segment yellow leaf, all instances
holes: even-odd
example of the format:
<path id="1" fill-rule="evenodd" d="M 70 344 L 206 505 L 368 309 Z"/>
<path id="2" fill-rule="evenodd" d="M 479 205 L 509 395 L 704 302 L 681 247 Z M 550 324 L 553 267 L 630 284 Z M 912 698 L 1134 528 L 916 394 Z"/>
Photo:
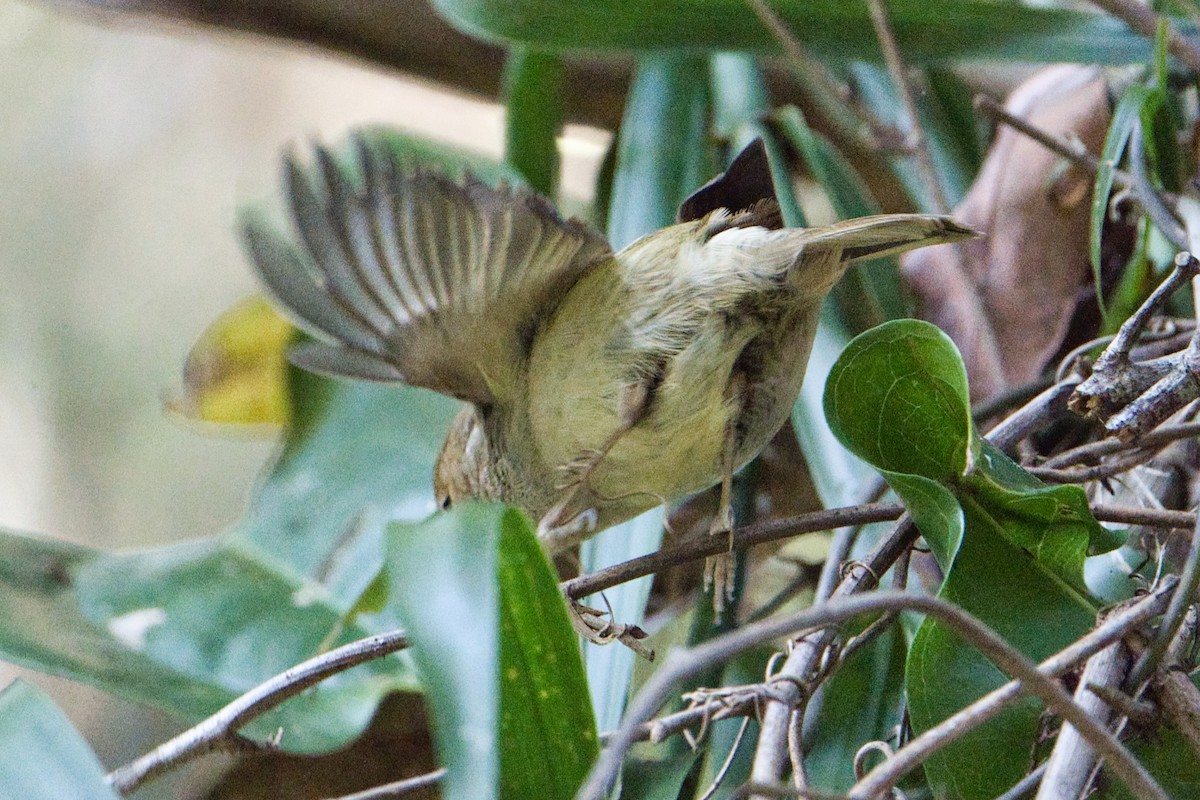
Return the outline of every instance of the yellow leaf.
<path id="1" fill-rule="evenodd" d="M 288 395 L 286 350 L 296 333 L 295 328 L 278 314 L 261 295 L 254 295 L 238 302 L 205 330 L 191 350 L 185 363 L 182 388 L 166 402 L 169 410 L 192 420 L 228 425 L 285 425 L 290 419 L 290 405 Z"/>

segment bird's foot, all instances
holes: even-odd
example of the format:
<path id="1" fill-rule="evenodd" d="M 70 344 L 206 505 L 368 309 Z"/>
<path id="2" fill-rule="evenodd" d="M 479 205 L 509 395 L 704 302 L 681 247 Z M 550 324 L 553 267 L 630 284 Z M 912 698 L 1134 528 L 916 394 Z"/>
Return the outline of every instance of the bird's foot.
<path id="1" fill-rule="evenodd" d="M 611 610 L 603 611 L 585 606 L 571 599 L 568 603 L 568 612 L 572 626 L 580 636 L 598 645 L 603 645 L 620 642 L 651 662 L 654 658 L 654 652 L 645 646 L 641 641 L 647 637 L 646 632 L 638 626 L 618 623 L 613 620 Z"/>
<path id="2" fill-rule="evenodd" d="M 725 552 L 709 557 L 706 561 L 704 586 L 706 591 L 712 589 L 714 610 L 719 618 L 724 612 L 728 601 L 733 597 L 736 560 L 733 552 L 733 515 L 731 507 L 725 505 L 714 518 L 709 529 L 709 536 L 725 538 Z"/>
<path id="3" fill-rule="evenodd" d="M 567 506 L 574 499 L 575 493 L 570 493 L 538 521 L 537 535 L 539 540 L 549 553 L 557 553 L 588 538 L 598 529 L 598 513 L 595 508 L 589 508 L 564 522 L 562 518 Z"/>

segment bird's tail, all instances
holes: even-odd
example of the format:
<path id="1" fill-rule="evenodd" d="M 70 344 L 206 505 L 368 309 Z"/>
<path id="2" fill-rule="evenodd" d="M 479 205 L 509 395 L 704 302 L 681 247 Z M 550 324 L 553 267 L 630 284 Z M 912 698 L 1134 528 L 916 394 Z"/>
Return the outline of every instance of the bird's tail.
<path id="1" fill-rule="evenodd" d="M 811 236 L 805 245 L 834 244 L 840 246 L 843 261 L 848 261 L 895 255 L 924 246 L 960 241 L 981 235 L 946 216 L 918 214 L 887 214 L 847 220 L 806 231 Z"/>

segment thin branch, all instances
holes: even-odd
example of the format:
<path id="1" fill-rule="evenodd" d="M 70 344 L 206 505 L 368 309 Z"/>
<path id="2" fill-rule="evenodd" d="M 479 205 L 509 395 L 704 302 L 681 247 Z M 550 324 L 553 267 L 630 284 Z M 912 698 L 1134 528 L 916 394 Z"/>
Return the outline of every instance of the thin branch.
<path id="1" fill-rule="evenodd" d="M 1185 529 L 1194 527 L 1197 519 L 1196 512 L 1189 512 L 1116 505 L 1098 504 L 1090 507 L 1096 520 L 1132 525 L 1173 529 Z"/>
<path id="2" fill-rule="evenodd" d="M 1001 450 L 1009 451 L 1028 436 L 1054 421 L 1067 415 L 1068 400 L 1082 380 L 1080 376 L 1070 375 L 1036 396 L 1029 402 L 988 431 L 985 438 Z"/>
<path id="3" fill-rule="evenodd" d="M 1022 800 L 1030 795 L 1039 786 L 1047 765 L 1043 762 L 1025 776 L 996 800 Z"/>
<path id="4" fill-rule="evenodd" d="M 1139 799 L 1168 800 L 1167 795 L 1142 765 L 1109 733 L 1078 708 L 1060 684 L 1040 674 L 1032 662 L 972 615 L 938 598 L 877 591 L 865 596 L 849 597 L 814 606 L 782 620 L 769 620 L 724 634 L 692 649 L 672 651 L 630 704 L 623 723 L 604 750 L 577 795 L 577 800 L 602 800 L 613 785 L 639 725 L 670 698 L 677 683 L 693 679 L 715 664 L 724 663 L 739 652 L 803 630 L 824 630 L 870 612 L 917 610 L 942 621 L 1006 672 L 1015 676 L 1053 712 L 1078 728 L 1101 753 L 1115 773 Z"/>
<path id="5" fill-rule="evenodd" d="M 407 648 L 409 641 L 403 629 L 361 639 L 307 660 L 270 679 L 244 694 L 205 720 L 130 763 L 111 772 L 107 777 L 109 784 L 122 793 L 132 792 L 146 781 L 204 754 L 224 749 L 244 749 L 244 741 L 236 732 L 249 722 L 329 677 L 358 665 Z"/>
<path id="6" fill-rule="evenodd" d="M 803 698 L 801 687 L 806 685 L 836 634 L 832 629 L 818 631 L 793 643 L 789 655 L 777 676 L 780 688 L 786 695 L 782 701 L 768 702 L 761 719 L 759 739 L 751 771 L 751 781 L 767 785 L 775 783 L 781 775 L 787 754 L 786 748 L 791 712 Z M 842 576 L 840 565 L 826 562 L 823 570 L 836 570 L 841 579 L 829 597 L 837 599 L 850 598 L 862 588 L 870 588 L 877 584 L 877 577 L 885 572 L 918 539 L 919 531 L 906 514 L 889 534 Z"/>
<path id="7" fill-rule="evenodd" d="M 1169 444 L 1179 440 L 1200 436 L 1200 422 L 1189 422 L 1179 424 L 1162 426 L 1146 434 L 1131 444 L 1123 442 L 1118 439 L 1110 438 L 1088 443 L 1065 451 L 1047 460 L 1043 466 L 1049 468 L 1058 468 L 1078 464 L 1093 459 L 1134 448 L 1150 448 Z"/>
<path id="8" fill-rule="evenodd" d="M 1086 794 L 1087 787 L 1091 785 L 1100 764 L 1096 751 L 1073 726 L 1064 724 L 1057 737 L 1037 796 L 1037 800 L 1073 800 Z M 1107 729 L 1117 714 L 1098 692 L 1093 691 L 1094 687 L 1119 687 L 1127 675 L 1132 659 L 1129 648 L 1117 641 L 1089 659 L 1083 671 L 1075 693 L 1075 702 Z"/>
<path id="9" fill-rule="evenodd" d="M 1136 0 L 1092 0 L 1093 4 L 1124 21 L 1135 31 L 1152 40 L 1157 36 L 1159 24 L 1162 19 L 1149 8 Z M 1168 28 L 1168 51 L 1194 72 L 1200 72 L 1200 50 L 1188 39 L 1181 35 L 1167 22 Z"/>
<path id="10" fill-rule="evenodd" d="M 1200 519 L 1193 531 L 1188 553 L 1181 572 L 1179 585 L 1174 594 L 1161 626 L 1147 648 L 1139 657 L 1125 685 L 1127 693 L 1133 694 L 1152 674 L 1186 619 L 1188 608 L 1195 601 L 1197 589 L 1200 585 Z"/>
<path id="11" fill-rule="evenodd" d="M 1030 466 L 1024 467 L 1028 472 L 1044 481 L 1057 484 L 1078 483 L 1111 478 L 1147 463 L 1157 455 L 1161 448 L 1132 448 L 1121 456 L 1094 466 L 1063 469 L 1040 466 Z"/>
<path id="12" fill-rule="evenodd" d="M 975 108 L 996 122 L 1010 127 L 1087 172 L 1094 177 L 1099 170 L 1099 160 L 1094 156 L 1079 142 L 1071 142 L 1047 132 L 1031 124 L 1026 120 L 1009 112 L 1002 103 L 987 95 L 975 95 L 974 102 Z M 1131 175 L 1120 170 L 1113 170 L 1118 185 L 1126 186 L 1132 183 Z"/>
<path id="13" fill-rule="evenodd" d="M 883 0 L 869 0 L 870 15 L 876 36 L 880 43 L 887 69 L 909 119 L 908 144 L 915 156 L 935 212 L 941 214 L 949 214 L 950 206 L 937 172 L 926 138 L 921 127 L 919 112 L 913 91 L 885 5 Z"/>
<path id="14" fill-rule="evenodd" d="M 329 800 L 382 800 L 399 797 L 417 789 L 433 786 L 442 780 L 446 774 L 446 768 L 440 768 L 426 774 L 382 785 L 348 795 L 340 796 Z"/>
<path id="15" fill-rule="evenodd" d="M 862 797 L 874 797 L 891 789 L 906 775 L 935 753 L 996 716 L 1010 703 L 1021 695 L 1024 688 L 1021 681 L 1010 681 L 917 736 L 861 779 L 854 788 Z M 1172 586 L 1165 585 L 1152 594 L 1121 610 L 1113 612 L 1096 628 L 1037 666 L 1038 672 L 1049 679 L 1057 678 L 1167 609 Z"/>
<path id="16" fill-rule="evenodd" d="M 733 532 L 733 548 L 741 548 L 805 534 L 896 519 L 903 513 L 903 506 L 895 503 L 872 503 L 812 512 L 789 518 L 769 521 L 739 528 Z M 725 552 L 729 546 L 729 540 L 721 537 L 702 536 L 614 566 L 565 581 L 559 586 L 570 599 L 578 599 L 640 577 L 658 572 L 672 566 Z"/>

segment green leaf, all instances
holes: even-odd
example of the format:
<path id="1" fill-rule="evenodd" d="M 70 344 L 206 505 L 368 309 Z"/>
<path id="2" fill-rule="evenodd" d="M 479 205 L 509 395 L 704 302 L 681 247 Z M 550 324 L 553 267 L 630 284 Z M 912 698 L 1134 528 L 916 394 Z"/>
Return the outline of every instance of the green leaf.
<path id="1" fill-rule="evenodd" d="M 1128 143 L 1134 125 L 1138 123 L 1140 110 L 1153 93 L 1147 86 L 1135 84 L 1128 87 L 1116 105 L 1105 139 L 1093 188 L 1090 221 L 1090 257 L 1096 294 L 1106 327 L 1112 327 L 1101 286 L 1102 235 L 1108 214 L 1108 204 L 1115 178 L 1115 171 Z"/>
<path id="2" fill-rule="evenodd" d="M 261 681 L 314 654 L 370 632 L 361 627 L 344 624 L 342 613 L 316 584 L 279 572 L 244 549 L 205 540 L 138 553 L 114 554 L 0 530 L 0 621 L 0 653 L 8 661 L 91 684 L 130 701 L 145 703 L 194 721 L 209 715 Z M 389 691 L 417 685 L 401 659 L 389 657 L 332 678 L 279 708 L 247 729 L 252 734 L 271 735 L 279 725 L 287 729 L 281 745 L 289 751 L 315 752 L 343 745 L 367 724 L 379 699 Z"/>
<path id="3" fill-rule="evenodd" d="M 521 175 L 530 186 L 545 196 L 552 197 L 556 194 L 558 168 L 560 160 L 556 141 L 564 121 L 563 82 L 565 71 L 561 58 L 545 52 L 524 48 L 515 48 L 510 53 L 505 72 L 506 108 L 507 114 L 505 163 Z"/>
<path id="4" fill-rule="evenodd" d="M 97 630 L 104 631 L 128 651 L 141 654 L 177 676 L 172 681 L 155 680 L 158 669 L 97 681 L 97 676 L 86 673 L 74 676 L 124 696 L 144 701 L 191 719 L 207 715 L 252 687 L 321 652 L 375 632 L 345 620 L 344 610 L 334 604 L 326 586 L 281 572 L 273 561 L 236 540 L 221 543 L 206 541 L 129 554 L 99 554 L 75 570 L 73 583 L 80 608 Z M 380 659 L 335 676 L 251 723 L 245 733 L 267 739 L 280 727 L 286 731 L 280 745 L 292 752 L 323 752 L 343 745 L 359 734 L 371 718 L 380 699 L 389 692 L 417 687 L 404 658 Z"/>
<path id="5" fill-rule="evenodd" d="M 0 693 L 0 800 L 117 800 L 118 796 L 107 784 L 104 770 L 89 746 L 44 691 L 18 679 Z"/>
<path id="6" fill-rule="evenodd" d="M 397 617 L 412 639 L 411 653 L 426 692 L 440 764 L 448 770 L 441 789 L 447 800 L 483 800 L 496 796 L 501 765 L 497 733 L 500 716 L 499 594 L 496 582 L 498 551 L 507 512 L 503 506 L 467 503 L 420 523 L 392 523 L 387 528 L 386 570 L 390 580 L 389 604 L 383 615 Z"/>
<path id="7" fill-rule="evenodd" d="M 580 651 L 555 576 L 528 522 L 519 512 L 509 509 L 501 519 L 499 574 L 501 613 L 500 619 L 501 705 L 500 731 L 501 798 L 571 798 L 598 754 L 598 741 Z"/>
<path id="8" fill-rule="evenodd" d="M 824 402 L 831 427 L 847 447 L 878 467 L 903 500 L 946 575 L 937 595 L 975 615 L 1035 661 L 1045 658 L 1089 630 L 1097 609 L 1083 585 L 1084 556 L 1112 545 L 1089 511 L 1085 496 L 1077 486 L 1046 487 L 977 436 L 971 424 L 966 373 L 953 343 L 931 324 L 909 320 L 885 324 L 854 339 L 831 371 Z M 1028 698 L 932 757 L 925 770 L 935 795 L 972 800 L 994 797 L 1025 774 L 1041 711 L 1038 702 Z M 923 732 L 1008 679 L 945 625 L 926 618 L 913 641 L 906 666 L 905 683 L 914 731 Z"/>
<path id="9" fill-rule="evenodd" d="M 834 432 L 851 451 L 883 471 L 915 474 L 939 481 L 953 480 L 969 471 L 974 461 L 973 423 L 970 412 L 965 368 L 951 340 L 935 326 L 914 320 L 899 320 L 883 324 L 853 339 L 835 365 L 826 384 L 825 411 Z"/>
<path id="10" fill-rule="evenodd" d="M 610 214 L 607 227 L 609 238 L 615 248 L 623 247 L 641 236 L 674 223 L 678 205 L 715 172 L 707 137 L 709 110 L 707 58 L 682 54 L 663 53 L 644 57 L 640 60 L 630 91 L 619 135 Z"/>
<path id="11" fill-rule="evenodd" d="M 420 388 L 328 380 L 294 369 L 289 373 L 294 423 L 287 433 L 285 447 L 273 469 L 258 489 L 245 518 L 232 533 L 278 560 L 285 568 L 323 582 L 345 608 L 350 609 L 378 571 L 381 560 L 382 522 L 385 517 L 422 518 L 434 510 L 431 480 L 432 468 L 449 425 L 461 404 L 442 395 Z M 506 167 L 385 128 L 364 128 L 359 134 L 373 144 L 388 147 L 402 164 L 418 164 L 455 174 L 468 169 L 483 181 L 520 180 L 520 176 Z M 348 163 L 341 165 L 352 182 L 360 180 Z M 346 156 L 350 148 L 343 146 L 338 152 Z"/>
<path id="12" fill-rule="evenodd" d="M 486 38 L 558 50 L 612 50 L 648 52 L 670 49 L 748 51 L 776 55 L 780 53 L 778 42 L 741 0 L 660 0 L 651 4 L 640 0 L 515 0 L 501 4 L 484 0 L 435 0 L 435 7 L 459 27 Z M 1077 61 L 1119 64 L 1145 61 L 1151 46 L 1139 37 L 1130 35 L 1126 25 L 1105 15 L 982 0 L 891 0 L 887 9 L 907 63 L 919 64 L 948 59 L 989 59 L 1007 61 Z M 787 27 L 814 56 L 835 61 L 880 60 L 881 55 L 866 5 L 839 0 L 782 0 L 771 5 Z M 1193 29 L 1188 23 L 1177 23 L 1177 30 L 1189 36 Z"/>

